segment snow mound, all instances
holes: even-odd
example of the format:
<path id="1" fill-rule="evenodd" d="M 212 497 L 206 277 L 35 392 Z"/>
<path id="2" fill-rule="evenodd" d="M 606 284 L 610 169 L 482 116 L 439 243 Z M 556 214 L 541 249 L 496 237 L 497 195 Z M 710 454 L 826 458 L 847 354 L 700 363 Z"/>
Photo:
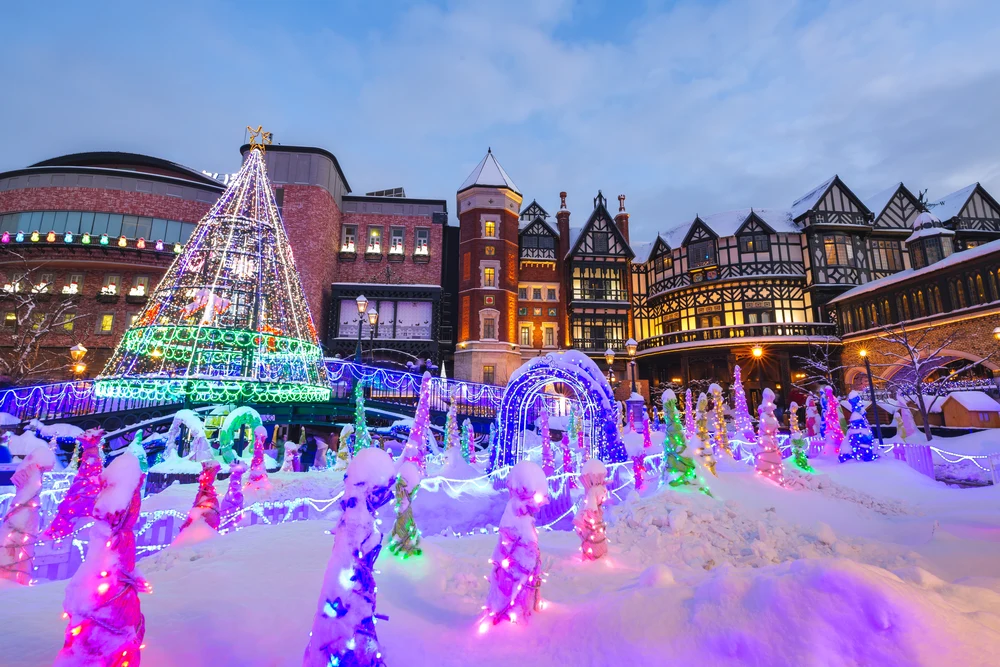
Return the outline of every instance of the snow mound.
<path id="1" fill-rule="evenodd" d="M 521 461 L 512 468 L 508 478 L 508 487 L 513 494 L 527 496 L 540 494 L 544 497 L 548 497 L 548 483 L 544 472 L 538 464 L 530 461 Z"/>
<path id="2" fill-rule="evenodd" d="M 669 567 L 663 564 L 654 564 L 642 572 L 638 579 L 638 583 L 641 587 L 648 588 L 663 588 L 674 584 L 675 580 L 672 572 Z"/>
<path id="3" fill-rule="evenodd" d="M 15 416 L 9 413 L 5 412 L 0 412 L 0 426 L 4 426 L 15 425 L 20 424 L 21 420 Z"/>
<path id="4" fill-rule="evenodd" d="M 790 466 L 786 466 L 784 472 L 785 485 L 790 489 L 815 491 L 824 495 L 858 504 L 877 513 L 889 516 L 897 516 L 917 513 L 917 510 L 900 501 L 876 497 L 859 489 L 854 489 L 840 484 L 832 480 L 829 476 L 805 473 L 797 470 Z"/>
<path id="5" fill-rule="evenodd" d="M 101 477 L 104 483 L 104 487 L 95 500 L 94 515 L 100 515 L 123 511 L 128 507 L 139 483 L 142 473 L 138 459 L 131 452 L 126 452 L 116 457 L 103 471 Z"/>
<path id="6" fill-rule="evenodd" d="M 47 443 L 39 438 L 31 431 L 26 431 L 20 435 L 12 435 L 8 438 L 7 445 L 9 451 L 12 456 L 26 456 L 40 445 L 48 447 Z"/>

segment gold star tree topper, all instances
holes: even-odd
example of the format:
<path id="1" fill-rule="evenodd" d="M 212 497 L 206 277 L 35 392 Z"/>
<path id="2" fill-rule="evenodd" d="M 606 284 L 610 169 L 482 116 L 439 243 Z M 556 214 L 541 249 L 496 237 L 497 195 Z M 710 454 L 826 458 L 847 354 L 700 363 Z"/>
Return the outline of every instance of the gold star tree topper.
<path id="1" fill-rule="evenodd" d="M 260 125 L 255 129 L 251 126 L 247 126 L 247 129 L 250 134 L 249 142 L 251 150 L 258 149 L 263 153 L 265 151 L 265 147 L 272 144 L 272 133 L 263 131 Z"/>

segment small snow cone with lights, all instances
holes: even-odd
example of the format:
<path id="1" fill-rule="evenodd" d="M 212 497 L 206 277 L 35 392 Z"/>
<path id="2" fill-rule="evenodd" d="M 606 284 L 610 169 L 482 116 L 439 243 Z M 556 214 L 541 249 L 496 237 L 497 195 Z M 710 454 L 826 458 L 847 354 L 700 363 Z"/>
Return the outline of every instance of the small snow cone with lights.
<path id="1" fill-rule="evenodd" d="M 95 385 L 96 396 L 174 402 L 190 399 L 200 403 L 251 403 L 326 402 L 331 391 L 318 338 L 267 173 L 264 154 L 271 135 L 256 128 L 242 167 L 219 199 L 197 225 L 183 251 L 174 260 L 150 296 L 146 306 L 126 332 Z"/>
<path id="2" fill-rule="evenodd" d="M 873 434 L 865 414 L 864 408 L 861 397 L 855 390 L 849 393 L 848 399 L 852 412 L 850 419 L 850 427 L 840 448 L 839 459 L 841 463 L 850 460 L 867 461 L 872 461 L 878 458 L 873 445 Z"/>
<path id="3" fill-rule="evenodd" d="M 375 610 L 376 590 L 374 565 L 380 553 L 382 534 L 377 530 L 374 515 L 391 497 L 396 475 L 392 458 L 380 448 L 370 447 L 359 452 L 348 465 L 344 481 L 344 496 L 340 503 L 343 511 L 334 533 L 334 547 L 327 566 L 308 644 L 304 656 L 303 667 L 329 667 L 333 666 L 376 667 L 385 665 L 375 627 L 378 617 Z"/>
<path id="4" fill-rule="evenodd" d="M 267 430 L 262 426 L 257 426 L 254 430 L 254 445 L 248 481 L 244 489 L 246 491 L 262 491 L 270 488 L 270 484 L 265 466 L 264 451 L 264 443 L 267 437 Z"/>
<path id="5" fill-rule="evenodd" d="M 792 461 L 795 466 L 806 472 L 814 472 L 814 470 L 809 464 L 805 449 L 807 445 L 806 440 L 799 426 L 798 413 L 799 406 L 796 402 L 792 402 L 789 407 L 790 431 L 790 442 L 792 450 Z"/>
<path id="6" fill-rule="evenodd" d="M 548 489 L 546 477 L 540 466 L 530 461 L 521 461 L 512 468 L 507 480 L 510 497 L 500 522 L 499 539 L 490 561 L 492 569 L 488 577 L 490 588 L 484 608 L 486 615 L 480 625 L 480 632 L 484 632 L 492 625 L 508 620 L 513 623 L 524 620 L 541 608 L 540 589 L 542 582 L 541 560 L 534 514 L 547 499 Z"/>
<path id="7" fill-rule="evenodd" d="M 145 621 L 140 607 L 139 592 L 149 592 L 148 585 L 135 569 L 136 554 L 134 528 L 140 511 L 142 475 L 138 461 L 132 453 L 125 452 L 112 461 L 102 474 L 102 489 L 96 499 L 92 513 L 95 523 L 90 529 L 87 557 L 67 585 L 64 602 L 64 617 L 68 618 L 64 646 L 55 660 L 54 667 L 138 667 L 140 663 L 140 650 L 145 630 Z"/>
<path id="8" fill-rule="evenodd" d="M 190 538 L 185 532 L 189 531 L 202 535 L 213 534 L 218 530 L 220 523 L 220 504 L 214 484 L 221 465 L 216 461 L 202 461 L 202 470 L 198 480 L 199 488 L 193 505 L 175 540 L 175 544 L 184 544 Z"/>
<path id="9" fill-rule="evenodd" d="M 15 470 L 12 480 L 16 490 L 9 509 L 0 526 L 0 578 L 10 580 L 22 585 L 28 585 L 32 578 L 35 546 L 39 538 L 40 516 L 40 496 L 44 473 L 51 471 L 55 464 L 54 454 L 47 445 L 39 444 L 33 448 Z"/>
<path id="10" fill-rule="evenodd" d="M 419 530 L 416 526 L 413 514 L 413 503 L 418 492 L 422 475 L 415 463 L 409 461 L 405 461 L 399 465 L 399 473 L 394 487 L 396 519 L 393 525 L 389 546 L 390 553 L 407 557 L 422 554 L 419 544 L 421 535 Z"/>
<path id="11" fill-rule="evenodd" d="M 77 437 L 80 444 L 80 461 L 78 471 L 57 510 L 57 514 L 45 532 L 46 537 L 58 540 L 64 538 L 72 533 L 81 519 L 89 518 L 96 498 L 101 489 L 101 476 L 103 469 L 100 446 L 105 431 L 99 429 L 90 429 Z"/>
<path id="12" fill-rule="evenodd" d="M 585 498 L 573 521 L 576 530 L 581 539 L 581 552 L 584 560 L 597 560 L 608 553 L 606 529 L 603 512 L 603 504 L 607 498 L 607 467 L 598 459 L 591 459 L 583 465 L 580 477 L 585 493 Z"/>
<path id="13" fill-rule="evenodd" d="M 823 427 L 825 442 L 825 453 L 834 454 L 839 452 L 844 441 L 845 434 L 840 425 L 840 406 L 834 394 L 832 387 L 826 385 L 823 389 L 824 404 Z"/>
<path id="14" fill-rule="evenodd" d="M 780 485 L 783 485 L 783 465 L 777 439 L 778 421 L 774 414 L 775 406 L 774 400 L 775 396 L 773 391 L 769 388 L 765 388 L 762 395 L 762 402 L 759 408 L 759 429 L 758 452 L 756 456 L 756 472 Z"/>

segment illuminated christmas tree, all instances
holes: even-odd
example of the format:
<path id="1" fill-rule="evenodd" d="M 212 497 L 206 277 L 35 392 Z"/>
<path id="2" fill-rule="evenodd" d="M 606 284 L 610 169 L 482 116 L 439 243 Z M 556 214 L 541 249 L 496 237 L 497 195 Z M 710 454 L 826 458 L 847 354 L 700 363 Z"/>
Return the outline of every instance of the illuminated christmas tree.
<path id="1" fill-rule="evenodd" d="M 694 437 L 696 430 L 696 425 L 694 413 L 694 406 L 692 398 L 692 393 L 691 389 L 687 389 L 685 393 L 684 409 L 685 411 L 685 434 L 688 439 Z"/>
<path id="2" fill-rule="evenodd" d="M 199 403 L 275 403 L 329 400 L 330 388 L 316 331 L 296 269 L 294 259 L 266 171 L 264 152 L 271 135 L 256 131 L 243 166 L 224 193 L 196 227 L 187 244 L 150 295 L 146 307 L 125 334 L 95 385 L 97 396 L 180 402 L 186 398 Z"/>
<path id="3" fill-rule="evenodd" d="M 827 453 L 838 454 L 844 439 L 844 433 L 840 425 L 841 412 L 839 404 L 834 395 L 832 387 L 827 386 L 823 388 L 824 407 L 823 424 L 824 428 L 826 448 Z"/>
<path id="4" fill-rule="evenodd" d="M 430 419 L 429 414 L 430 388 L 432 379 L 429 372 L 425 372 L 422 378 L 417 408 L 401 458 L 405 461 L 414 462 L 422 472 L 426 472 L 426 451 L 428 444 L 428 438 Z"/>
<path id="5" fill-rule="evenodd" d="M 867 419 L 861 397 L 856 391 L 851 391 L 848 397 L 852 412 L 846 439 L 840 447 L 839 459 L 842 463 L 849 460 L 872 461 L 878 458 L 873 445 L 873 434 Z"/>
<path id="6" fill-rule="evenodd" d="M 12 477 L 12 482 L 16 489 L 7 513 L 0 528 L 0 578 L 10 580 L 22 585 L 28 585 L 32 578 L 35 546 L 39 538 L 40 518 L 40 497 L 43 475 L 55 466 L 55 458 L 49 447 L 43 444 L 37 444 L 17 467 Z"/>
<path id="7" fill-rule="evenodd" d="M 774 414 L 775 406 L 774 400 L 775 396 L 771 388 L 765 388 L 762 395 L 762 402 L 758 409 L 759 419 L 759 438 L 755 465 L 757 473 L 783 486 L 783 466 L 777 438 L 778 422 Z"/>
<path id="8" fill-rule="evenodd" d="M 243 490 L 263 491 L 271 488 L 266 470 L 264 456 L 264 443 L 267 437 L 267 431 L 263 426 L 259 426 L 254 429 L 254 446 L 253 450 L 250 470 L 247 483 Z"/>
<path id="9" fill-rule="evenodd" d="M 466 463 L 473 463 L 475 459 L 474 450 L 474 436 L 471 422 L 468 418 L 463 421 L 461 429 L 461 438 L 462 456 Z"/>
<path id="10" fill-rule="evenodd" d="M 372 442 L 370 433 L 367 424 L 363 385 L 362 381 L 357 379 L 354 389 L 355 404 L 354 439 L 354 446 L 353 453 L 357 454 L 361 449 L 370 447 Z"/>
<path id="11" fill-rule="evenodd" d="M 714 409 L 713 426 L 714 430 L 713 437 L 713 444 L 716 449 L 716 453 L 722 452 L 727 454 L 732 455 L 729 444 L 727 428 L 725 417 L 725 406 L 722 394 L 721 386 L 717 384 L 712 384 L 709 389 L 712 395 Z"/>
<path id="12" fill-rule="evenodd" d="M 581 472 L 580 479 L 585 491 L 585 498 L 574 518 L 573 523 L 581 540 L 581 551 L 584 560 L 596 560 L 607 554 L 608 548 L 607 544 L 606 525 L 603 515 L 603 504 L 607 498 L 608 492 L 606 487 L 607 477 L 607 468 L 601 461 L 594 459 L 584 464 Z"/>
<path id="13" fill-rule="evenodd" d="M 798 416 L 797 412 L 798 406 L 796 402 L 792 402 L 789 407 L 790 429 L 790 441 L 792 449 L 792 461 L 796 467 L 806 472 L 814 472 L 814 469 L 809 465 L 805 450 L 807 442 L 799 426 Z"/>
<path id="14" fill-rule="evenodd" d="M 707 426 L 708 420 L 708 399 L 705 393 L 701 393 L 698 400 L 696 408 L 696 436 L 700 445 L 696 448 L 695 452 L 701 459 L 706 468 L 715 476 L 718 476 L 715 469 L 716 463 L 711 451 L 710 438 Z"/>
<path id="15" fill-rule="evenodd" d="M 742 382 L 742 376 L 741 369 L 738 365 L 734 367 L 734 376 L 732 389 L 734 400 L 733 412 L 734 430 L 736 437 L 747 443 L 752 443 L 756 441 L 756 436 L 747 404 L 745 391 Z"/>
<path id="16" fill-rule="evenodd" d="M 246 473 L 247 467 L 243 462 L 238 459 L 234 459 L 230 464 L 230 471 L 229 482 L 226 493 L 222 501 L 221 508 L 221 513 L 222 517 L 229 517 L 238 513 L 242 513 L 244 505 L 244 497 L 242 485 L 242 477 Z M 241 514 L 240 520 L 245 516 Z"/>
<path id="17" fill-rule="evenodd" d="M 444 436 L 444 449 L 447 451 L 460 446 L 460 437 L 457 413 L 458 395 L 457 386 L 451 393 L 450 399 L 446 416 L 446 420 Z"/>
<path id="18" fill-rule="evenodd" d="M 101 476 L 103 465 L 100 450 L 100 444 L 105 432 L 100 429 L 90 429 L 78 436 L 81 452 L 79 469 L 57 510 L 57 514 L 45 532 L 47 538 L 59 540 L 72 533 L 80 520 L 90 518 L 94 505 L 94 501 L 101 489 Z"/>
<path id="19" fill-rule="evenodd" d="M 694 461 L 690 458 L 682 455 L 687 448 L 687 444 L 679 412 L 676 405 L 676 396 L 673 391 L 668 389 L 664 393 L 665 426 L 666 430 L 664 441 L 664 464 L 662 472 L 662 479 L 667 480 L 670 486 L 675 487 L 692 483 L 696 475 L 696 469 Z"/>
<path id="20" fill-rule="evenodd" d="M 413 462 L 405 461 L 399 467 L 399 474 L 394 488 L 396 517 L 388 546 L 390 553 L 407 558 L 412 555 L 421 555 L 419 545 L 421 534 L 415 523 L 413 513 L 413 502 L 418 492 L 422 475 L 418 467 Z"/>
<path id="21" fill-rule="evenodd" d="M 141 471 L 143 474 L 143 480 L 141 488 L 141 494 L 145 496 L 146 478 L 149 467 L 147 454 L 142 442 L 142 431 L 140 428 L 136 433 L 127 450 L 136 456 L 139 462 Z"/>
<path id="22" fill-rule="evenodd" d="M 210 528 L 214 531 L 218 530 L 220 522 L 220 504 L 214 484 L 220 467 L 219 462 L 213 461 L 202 461 L 202 470 L 198 480 L 199 488 L 193 505 L 176 539 L 180 539 L 185 530 L 194 525 L 202 524 Z"/>

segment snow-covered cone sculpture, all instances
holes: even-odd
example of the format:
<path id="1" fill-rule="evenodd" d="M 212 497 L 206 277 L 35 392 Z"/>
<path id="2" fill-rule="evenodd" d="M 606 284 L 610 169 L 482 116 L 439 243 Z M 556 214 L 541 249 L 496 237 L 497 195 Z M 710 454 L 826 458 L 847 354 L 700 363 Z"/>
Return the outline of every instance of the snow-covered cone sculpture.
<path id="1" fill-rule="evenodd" d="M 374 565 L 380 551 L 382 534 L 377 530 L 374 518 L 375 511 L 390 499 L 396 475 L 391 457 L 378 448 L 367 448 L 359 452 L 349 464 L 345 478 L 344 496 L 341 502 L 343 512 L 335 529 L 333 550 L 325 572 L 322 588 L 303 662 L 303 667 L 322 667 L 341 666 L 364 667 L 384 665 L 375 627 L 376 622 Z"/>
<path id="2" fill-rule="evenodd" d="M 690 458 L 682 455 L 687 448 L 686 440 L 679 412 L 676 405 L 676 396 L 672 390 L 666 389 L 663 395 L 663 401 L 665 413 L 664 464 L 662 471 L 662 479 L 667 481 L 671 487 L 676 487 L 693 482 L 696 475 L 696 469 L 694 461 Z"/>
<path id="3" fill-rule="evenodd" d="M 220 506 L 216 490 L 214 485 L 220 465 L 216 460 L 202 462 L 202 471 L 198 479 L 199 488 L 193 505 L 182 527 L 178 539 L 186 529 L 196 524 L 202 524 L 217 531 L 220 523 Z"/>
<path id="4" fill-rule="evenodd" d="M 140 469 L 143 474 L 143 481 L 141 491 L 142 495 L 145 496 L 145 491 L 148 469 L 149 469 L 147 453 L 142 443 L 143 436 L 141 428 L 136 433 L 127 450 L 137 457 L 140 465 Z"/>
<path id="5" fill-rule="evenodd" d="M 44 533 L 48 539 L 62 539 L 73 532 L 79 520 L 89 518 L 94 506 L 94 501 L 101 489 L 101 476 L 103 465 L 100 450 L 100 444 L 104 434 L 103 429 L 91 429 L 78 436 L 81 449 L 79 469 L 57 510 L 57 514 Z"/>
<path id="6" fill-rule="evenodd" d="M 412 555 L 421 555 L 419 545 L 421 534 L 415 523 L 412 504 L 418 492 L 422 475 L 418 467 L 412 462 L 404 461 L 399 468 L 399 473 L 394 488 L 396 517 L 393 527 L 388 547 L 391 553 L 407 558 Z"/>
<path id="7" fill-rule="evenodd" d="M 595 459 L 587 462 L 583 465 L 580 477 L 585 493 L 584 501 L 573 520 L 575 528 L 581 539 L 581 552 L 584 560 L 597 560 L 608 552 L 606 529 L 603 513 L 603 504 L 607 497 L 607 467 L 600 461 Z"/>
<path id="8" fill-rule="evenodd" d="M 422 378 L 418 403 L 415 414 L 413 424 L 410 430 L 402 455 L 402 460 L 414 462 L 422 472 L 426 472 L 426 451 L 428 446 L 427 437 L 430 421 L 429 408 L 432 377 L 429 372 L 425 372 Z"/>
<path id="9" fill-rule="evenodd" d="M 246 465 L 238 459 L 234 459 L 230 464 L 230 473 L 227 491 L 222 501 L 221 508 L 221 517 L 229 517 L 242 512 L 244 505 L 244 497 L 242 485 L 242 479 L 247 469 Z M 234 523 L 239 523 L 243 517 L 241 515 L 240 519 L 235 520 Z"/>
<path id="10" fill-rule="evenodd" d="M 837 455 L 844 440 L 844 433 L 840 424 L 840 406 L 834 395 L 832 387 L 827 386 L 823 387 L 825 407 L 824 417 L 825 445 L 826 443 L 825 453 Z"/>
<path id="11" fill-rule="evenodd" d="M 264 461 L 264 445 L 267 435 L 266 429 L 262 426 L 257 426 L 254 431 L 254 447 L 249 475 L 247 484 L 244 489 L 257 491 L 261 490 L 270 489 L 270 484 L 267 474 Z"/>
<path id="12" fill-rule="evenodd" d="M 355 399 L 354 444 L 353 453 L 355 454 L 362 449 L 372 446 L 371 435 L 367 424 L 363 381 L 357 380 L 354 391 Z"/>
<path id="13" fill-rule="evenodd" d="M 687 389 L 685 393 L 684 409 L 685 413 L 685 435 L 688 440 L 694 437 L 696 433 L 696 423 L 694 413 L 694 406 L 691 389 Z"/>
<path id="14" fill-rule="evenodd" d="M 279 472 L 297 472 L 299 468 L 298 459 L 299 461 L 299 445 L 290 441 L 286 441 L 284 444 L 284 457 L 282 466 Z"/>
<path id="15" fill-rule="evenodd" d="M 450 399 L 446 415 L 446 419 L 444 431 L 444 449 L 447 452 L 460 446 L 460 440 L 459 427 L 457 413 L 458 397 L 459 395 L 457 385 L 452 391 L 450 395 Z"/>
<path id="16" fill-rule="evenodd" d="M 87 557 L 70 581 L 66 589 L 63 607 L 68 620 L 64 646 L 55 660 L 54 667 L 136 667 L 140 664 L 140 647 L 146 629 L 137 594 L 149 591 L 149 587 L 135 569 L 135 542 L 134 527 L 139 514 L 141 502 L 140 490 L 142 474 L 136 457 L 126 451 L 113 460 L 102 474 L 102 488 L 93 505 L 94 524 L 90 529 Z"/>
<path id="17" fill-rule="evenodd" d="M 489 577 L 490 587 L 485 606 L 486 616 L 479 627 L 481 632 L 504 620 L 514 622 L 525 620 L 535 611 L 540 610 L 542 577 L 540 552 L 533 513 L 547 500 L 548 488 L 544 472 L 536 463 L 522 460 L 512 468 L 508 478 L 510 498 L 500 521 L 499 538 L 490 561 L 492 568 Z"/>
<path id="18" fill-rule="evenodd" d="M 762 402 L 758 409 L 759 419 L 759 437 L 755 465 L 757 473 L 783 486 L 783 466 L 777 438 L 778 422 L 774 414 L 775 406 L 774 400 L 775 396 L 773 391 L 769 388 L 765 388 L 762 395 Z"/>
<path id="19" fill-rule="evenodd" d="M 795 466 L 806 472 L 814 472 L 814 470 L 809 464 L 805 449 L 807 444 L 804 436 L 799 427 L 798 414 L 798 403 L 792 402 L 789 407 L 790 431 L 790 440 L 792 451 L 792 461 Z"/>
<path id="20" fill-rule="evenodd" d="M 705 393 L 701 393 L 698 400 L 696 408 L 696 436 L 699 444 L 695 451 L 696 455 L 700 457 L 703 463 L 713 476 L 718 476 L 715 470 L 716 462 L 711 452 L 710 439 L 707 426 L 708 417 L 707 415 L 708 405 L 708 400 Z"/>
<path id="21" fill-rule="evenodd" d="M 551 476 L 554 472 L 555 468 L 552 447 L 548 410 L 543 406 L 537 418 L 536 424 L 538 429 L 538 434 L 541 446 L 542 460 L 542 464 L 543 470 L 547 476 Z"/>
<path id="22" fill-rule="evenodd" d="M 852 410 L 850 425 L 847 436 L 840 449 L 839 459 L 842 463 L 848 460 L 872 461 L 878 458 L 873 445 L 873 434 L 867 419 L 861 397 L 856 391 L 851 391 L 848 398 Z"/>
<path id="23" fill-rule="evenodd" d="M 813 437 L 819 435 L 820 427 L 819 429 L 820 419 L 816 404 L 816 398 L 811 395 L 807 397 L 805 418 L 806 428 L 806 436 Z"/>
<path id="24" fill-rule="evenodd" d="M 36 445 L 16 468 L 11 480 L 16 490 L 0 529 L 0 578 L 10 580 L 22 585 L 28 585 L 32 578 L 35 546 L 39 538 L 40 520 L 40 495 L 42 487 L 43 474 L 52 470 L 55 464 L 55 457 L 47 445 Z"/>
<path id="25" fill-rule="evenodd" d="M 471 422 L 468 418 L 463 421 L 461 429 L 461 450 L 464 461 L 471 464 L 475 462 L 474 445 L 474 432 Z"/>
<path id="26" fill-rule="evenodd" d="M 716 450 L 717 455 L 720 452 L 727 454 L 732 455 L 730 448 L 726 422 L 725 419 L 725 404 L 722 395 L 722 390 L 720 385 L 713 383 L 709 388 L 713 401 L 714 406 L 713 413 L 713 446 Z"/>

